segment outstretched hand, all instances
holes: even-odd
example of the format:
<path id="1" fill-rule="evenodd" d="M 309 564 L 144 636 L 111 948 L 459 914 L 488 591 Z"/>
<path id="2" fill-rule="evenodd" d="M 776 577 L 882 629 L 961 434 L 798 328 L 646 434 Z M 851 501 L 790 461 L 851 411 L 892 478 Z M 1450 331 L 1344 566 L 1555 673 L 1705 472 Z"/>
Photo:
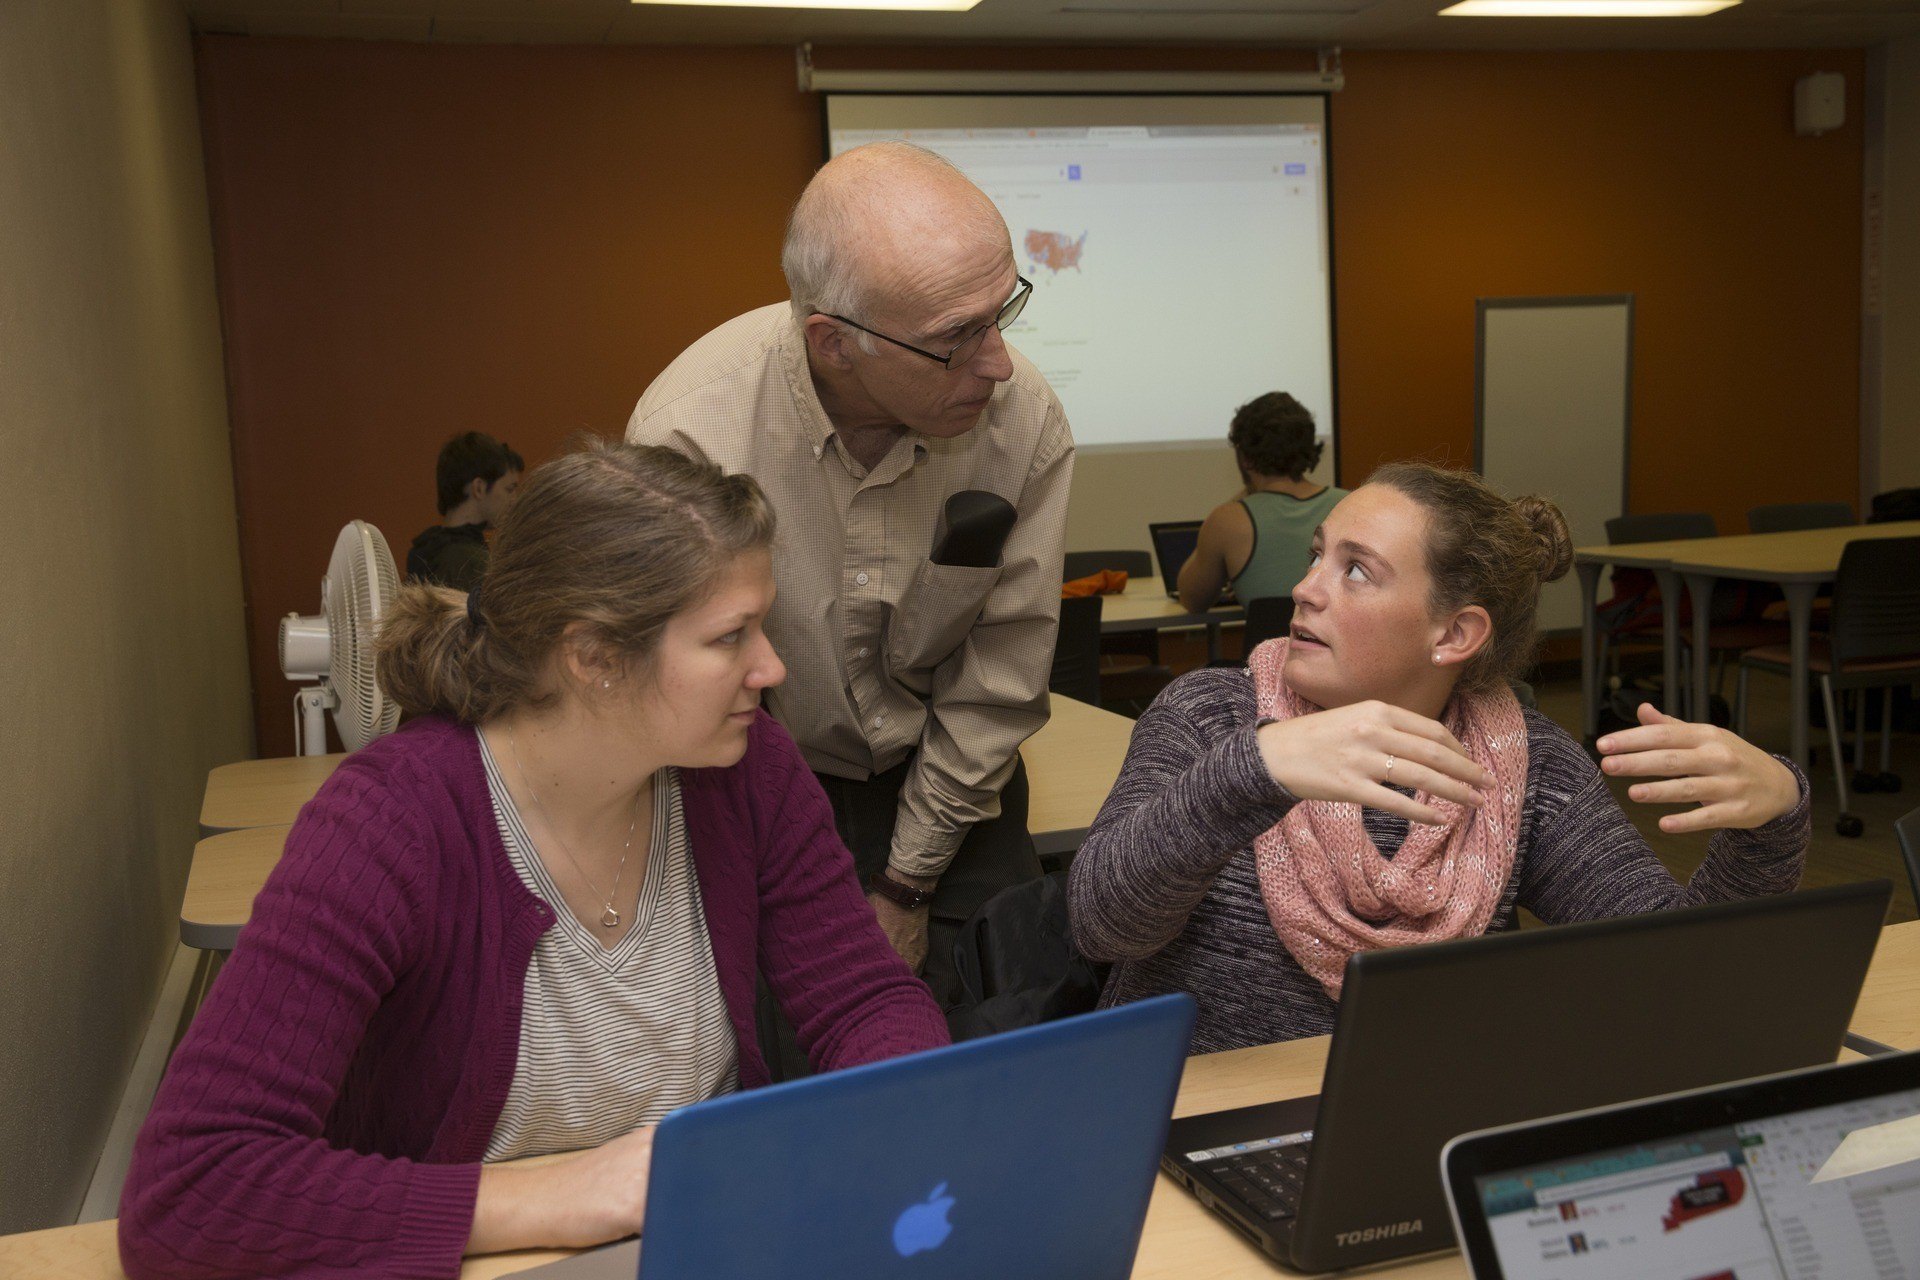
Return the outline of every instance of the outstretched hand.
<path id="1" fill-rule="evenodd" d="M 1468 757 L 1462 744 L 1439 722 L 1384 702 L 1370 701 L 1293 717 L 1261 726 L 1256 737 L 1268 773 L 1295 798 L 1356 803 L 1426 825 L 1442 825 L 1445 819 L 1437 809 L 1394 791 L 1387 784 L 1403 786 L 1476 809 L 1486 802 L 1479 790 L 1492 782 L 1487 771 Z"/>
<path id="2" fill-rule="evenodd" d="M 1674 834 L 1722 828 L 1749 829 L 1759 827 L 1792 811 L 1799 803 L 1799 780 L 1784 764 L 1729 731 L 1710 724 L 1691 723 L 1664 714 L 1648 702 L 1638 708 L 1639 727 L 1615 732 L 1598 740 L 1602 769 L 1608 776 L 1657 778 L 1662 780 L 1634 783 L 1627 791 L 1633 801 L 1650 804 L 1696 804 L 1697 808 L 1660 817 L 1660 830 Z"/>

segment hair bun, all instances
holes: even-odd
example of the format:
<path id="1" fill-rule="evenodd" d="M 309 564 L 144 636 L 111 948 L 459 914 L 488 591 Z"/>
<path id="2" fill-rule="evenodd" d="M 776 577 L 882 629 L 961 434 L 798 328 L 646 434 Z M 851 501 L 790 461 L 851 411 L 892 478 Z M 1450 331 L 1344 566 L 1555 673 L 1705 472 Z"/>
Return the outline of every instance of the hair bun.
<path id="1" fill-rule="evenodd" d="M 1533 494 L 1516 499 L 1513 504 L 1515 512 L 1526 524 L 1539 543 L 1538 576 L 1543 583 L 1557 580 L 1565 576 L 1572 564 L 1573 552 L 1571 533 L 1562 512 L 1549 500 Z"/>

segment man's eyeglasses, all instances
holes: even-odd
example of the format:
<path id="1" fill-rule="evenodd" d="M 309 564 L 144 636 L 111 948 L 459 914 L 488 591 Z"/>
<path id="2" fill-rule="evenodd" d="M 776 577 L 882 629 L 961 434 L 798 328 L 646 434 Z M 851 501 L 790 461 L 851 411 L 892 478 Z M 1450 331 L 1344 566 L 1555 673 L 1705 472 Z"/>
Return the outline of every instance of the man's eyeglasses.
<path id="1" fill-rule="evenodd" d="M 1004 330 L 1018 318 L 1031 295 L 1032 284 L 1026 278 L 1017 276 L 1017 289 L 992 320 L 969 333 L 945 355 L 923 349 L 863 325 L 844 316 L 832 313 L 819 313 L 940 364 L 948 370 L 964 365 L 977 353 L 989 329 Z"/>

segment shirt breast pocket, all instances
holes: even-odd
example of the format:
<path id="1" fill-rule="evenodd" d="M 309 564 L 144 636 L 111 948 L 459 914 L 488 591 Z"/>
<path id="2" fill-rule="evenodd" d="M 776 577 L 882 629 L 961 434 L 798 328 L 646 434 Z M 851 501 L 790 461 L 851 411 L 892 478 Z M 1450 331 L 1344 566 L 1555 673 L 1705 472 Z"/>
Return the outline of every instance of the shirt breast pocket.
<path id="1" fill-rule="evenodd" d="M 911 587 L 902 598 L 891 622 L 888 646 L 890 664 L 896 672 L 928 669 L 939 665 L 964 643 L 1002 571 L 1000 567 L 968 567 L 937 564 L 929 560 L 921 563 Z"/>

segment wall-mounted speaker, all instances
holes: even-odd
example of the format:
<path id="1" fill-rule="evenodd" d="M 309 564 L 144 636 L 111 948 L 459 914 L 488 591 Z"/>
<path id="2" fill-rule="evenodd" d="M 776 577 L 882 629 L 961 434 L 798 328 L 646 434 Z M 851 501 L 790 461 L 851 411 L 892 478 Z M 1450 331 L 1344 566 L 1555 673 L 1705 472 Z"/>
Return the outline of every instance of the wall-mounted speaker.
<path id="1" fill-rule="evenodd" d="M 1840 128 L 1845 123 L 1845 76 L 1838 73 L 1814 73 L 1801 78 L 1794 85 L 1794 120 L 1796 133 L 1802 136 L 1817 136 Z"/>

